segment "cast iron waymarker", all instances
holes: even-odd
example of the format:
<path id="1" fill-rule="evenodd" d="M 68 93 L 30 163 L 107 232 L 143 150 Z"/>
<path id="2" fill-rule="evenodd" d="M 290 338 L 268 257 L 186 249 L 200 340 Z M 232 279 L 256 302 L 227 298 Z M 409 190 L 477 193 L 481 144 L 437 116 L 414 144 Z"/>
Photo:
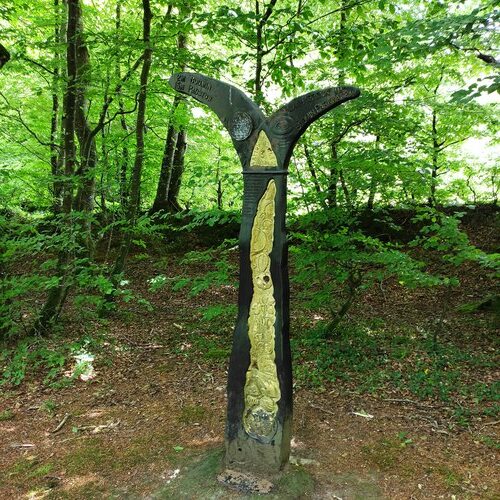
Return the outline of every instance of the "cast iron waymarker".
<path id="1" fill-rule="evenodd" d="M 359 96 L 359 89 L 352 87 L 335 87 L 311 92 L 292 100 L 269 117 L 265 116 L 259 107 L 240 90 L 228 84 L 194 73 L 180 73 L 172 76 L 169 83 L 178 91 L 191 96 L 214 111 L 228 130 L 243 167 L 244 181 L 243 213 L 239 239 L 240 249 L 240 269 L 239 310 L 228 375 L 228 407 L 226 433 L 226 465 L 230 468 L 269 472 L 276 472 L 288 461 L 290 449 L 292 406 L 292 379 L 289 337 L 289 292 L 285 225 L 287 169 L 295 143 L 312 122 L 336 106 Z"/>

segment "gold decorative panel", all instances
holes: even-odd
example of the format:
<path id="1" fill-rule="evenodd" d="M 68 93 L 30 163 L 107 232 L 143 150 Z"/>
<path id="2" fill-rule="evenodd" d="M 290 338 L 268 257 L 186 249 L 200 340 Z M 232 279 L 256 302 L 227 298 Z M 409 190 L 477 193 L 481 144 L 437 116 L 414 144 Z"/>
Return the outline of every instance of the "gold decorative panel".
<path id="1" fill-rule="evenodd" d="M 256 168 L 269 167 L 273 167 L 277 166 L 277 160 L 268 137 L 264 130 L 261 130 L 260 132 L 251 157 L 250 166 Z"/>
<path id="2" fill-rule="evenodd" d="M 274 288 L 271 275 L 271 253 L 273 249 L 276 188 L 275 181 L 271 180 L 258 205 L 252 228 L 250 247 L 250 259 L 253 288 L 253 296 L 251 301 L 248 321 L 250 345 L 250 364 L 246 376 L 246 382 L 244 390 L 245 406 L 243 421 L 246 432 L 255 436 L 272 438 L 276 428 L 277 404 L 281 396 L 275 360 L 275 325 L 276 317 L 274 293 Z"/>

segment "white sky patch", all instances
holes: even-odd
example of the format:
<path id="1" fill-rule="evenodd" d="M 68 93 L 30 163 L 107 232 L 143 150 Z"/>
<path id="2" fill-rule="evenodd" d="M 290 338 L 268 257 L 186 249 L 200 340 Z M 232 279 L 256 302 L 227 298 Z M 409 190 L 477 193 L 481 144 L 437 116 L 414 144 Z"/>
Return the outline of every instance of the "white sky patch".
<path id="1" fill-rule="evenodd" d="M 203 109 L 199 107 L 194 107 L 191 109 L 191 113 L 193 117 L 197 119 L 199 118 L 206 117 L 208 116 L 204 109 Z"/>

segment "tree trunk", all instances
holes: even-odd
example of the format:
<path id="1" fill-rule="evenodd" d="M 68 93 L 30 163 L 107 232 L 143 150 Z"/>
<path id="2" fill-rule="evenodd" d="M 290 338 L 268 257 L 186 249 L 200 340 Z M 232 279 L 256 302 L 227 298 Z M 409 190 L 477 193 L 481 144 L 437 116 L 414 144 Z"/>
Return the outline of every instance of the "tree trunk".
<path id="1" fill-rule="evenodd" d="M 0 43 L 0 70 L 10 59 L 10 54 L 6 48 Z"/>
<path id="2" fill-rule="evenodd" d="M 262 90 L 263 84 L 262 69 L 263 71 L 264 46 L 263 33 L 267 22 L 271 16 L 278 0 L 270 0 L 270 1 L 262 17 L 260 17 L 260 0 L 255 0 L 256 30 L 256 47 L 255 60 L 256 62 L 254 84 L 255 102 L 260 105 L 263 104 L 264 98 Z"/>
<path id="3" fill-rule="evenodd" d="M 184 170 L 184 159 L 187 146 L 187 135 L 185 129 L 181 129 L 178 134 L 177 138 L 177 142 L 173 158 L 171 173 L 169 180 L 169 185 L 167 201 L 170 211 L 177 212 L 181 210 L 181 208 L 178 202 L 178 197 L 181 185 L 181 181 Z"/>
<path id="4" fill-rule="evenodd" d="M 347 8 L 347 0 L 342 0 L 341 5 L 340 17 L 339 30 L 339 37 L 338 46 L 336 51 L 337 61 L 339 62 L 338 85 L 341 86 L 345 85 L 346 75 L 344 66 L 342 66 L 346 58 L 347 53 L 346 48 L 347 20 L 348 13 Z"/>
<path id="5" fill-rule="evenodd" d="M 173 167 L 173 161 L 177 143 L 178 133 L 173 124 L 171 122 L 168 127 L 165 143 L 160 172 L 155 199 L 152 207 L 150 211 L 151 214 L 161 211 L 168 211 L 169 209 L 168 199 L 169 191 L 169 185 Z M 180 98 L 177 94 L 174 98 L 172 108 L 172 116 L 180 103 Z"/>
<path id="6" fill-rule="evenodd" d="M 337 143 L 332 141 L 331 148 L 332 164 L 330 169 L 327 200 L 327 203 L 330 208 L 333 208 L 337 207 L 337 186 L 339 178 L 338 159 Z"/>
<path id="7" fill-rule="evenodd" d="M 370 180 L 369 194 L 367 202 L 367 209 L 371 211 L 374 207 L 374 202 L 376 193 L 377 183 L 376 179 L 374 174 L 372 173 Z"/>
<path id="8" fill-rule="evenodd" d="M 184 168 L 184 154 L 186 147 L 186 133 L 184 129 L 178 130 L 173 123 L 173 117 L 181 101 L 182 97 L 177 93 L 173 100 L 170 122 L 167 131 L 159 178 L 154 202 L 150 211 L 150 215 L 161 211 L 172 212 L 176 212 L 180 210 L 177 198 L 180 188 L 181 179 Z M 179 54 L 183 57 L 176 70 L 180 72 L 185 71 L 185 62 L 184 57 L 187 47 L 188 42 L 186 33 L 179 32 L 177 36 L 177 45 Z M 181 6 L 179 15 L 182 20 L 190 11 L 190 6 L 188 2 L 184 2 Z"/>
<path id="9" fill-rule="evenodd" d="M 218 150 L 217 157 L 216 181 L 217 183 L 217 208 L 222 211 L 223 205 L 223 193 L 221 175 L 220 169 L 221 155 L 221 148 L 219 145 L 217 149 Z"/>
<path id="10" fill-rule="evenodd" d="M 352 306 L 356 298 L 358 290 L 361 284 L 361 275 L 355 270 L 350 269 L 347 281 L 348 289 L 348 293 L 345 301 L 337 311 L 332 311 L 333 316 L 331 321 L 327 325 L 325 329 L 326 334 L 331 337 L 337 333 L 337 328 Z"/>
<path id="11" fill-rule="evenodd" d="M 373 210 L 377 186 L 377 180 L 376 176 L 374 172 L 371 173 L 370 179 L 369 194 L 367 204 L 367 209 L 371 211 L 372 210 Z M 376 137 L 376 142 L 377 150 L 379 150 L 380 142 L 380 137 L 378 134 Z"/>
<path id="12" fill-rule="evenodd" d="M 125 209 L 128 195 L 127 178 L 129 159 L 129 152 L 127 143 L 124 139 L 118 167 L 119 197 L 121 207 Z M 120 124 L 125 136 L 128 136 L 129 132 L 129 128 L 124 114 L 125 110 L 121 88 L 118 88 L 117 93 L 117 98 L 120 115 Z M 121 30 L 121 12 L 122 0 L 117 0 L 115 26 L 118 37 Z M 115 70 L 117 81 L 121 81 L 122 79 L 119 56 L 117 53 Z"/>
<path id="13" fill-rule="evenodd" d="M 437 114 L 435 110 L 433 110 L 432 117 L 432 165 L 430 187 L 430 195 L 428 200 L 428 204 L 433 207 L 436 205 L 436 194 L 437 178 L 439 167 L 438 162 L 439 150 L 437 126 Z"/>
<path id="14" fill-rule="evenodd" d="M 143 64 L 140 79 L 140 89 L 138 99 L 138 109 L 136 123 L 136 151 L 134 163 L 132 171 L 130 187 L 130 194 L 127 206 L 127 221 L 128 227 L 124 232 L 120 249 L 113 271 L 113 279 L 115 280 L 123 271 L 125 267 L 125 263 L 132 241 L 132 232 L 136 223 L 137 215 L 139 210 L 142 169 L 144 161 L 144 137 L 146 106 L 147 92 L 149 75 L 152 59 L 152 49 L 150 43 L 150 38 L 152 14 L 149 0 L 143 0 L 143 39 L 145 46 L 143 54 Z"/>
<path id="15" fill-rule="evenodd" d="M 54 215 L 61 213 L 62 207 L 62 189 L 61 176 L 64 158 L 58 132 L 62 132 L 59 128 L 59 110 L 60 106 L 59 99 L 58 87 L 60 75 L 60 56 L 56 47 L 54 54 L 54 70 L 52 82 L 52 102 L 51 117 L 50 140 L 50 154 L 52 181 L 52 211 Z M 64 41 L 62 34 L 63 30 L 59 10 L 59 0 L 54 0 L 55 21 L 54 34 L 54 40 L 57 46 Z"/>
<path id="16" fill-rule="evenodd" d="M 264 99 L 262 89 L 262 73 L 263 51 L 263 43 L 262 38 L 263 24 L 259 18 L 260 11 L 260 7 L 259 0 L 255 0 L 255 11 L 257 20 L 256 31 L 256 62 L 255 77 L 254 86 L 255 98 L 255 102 L 260 105 Z"/>
<path id="17" fill-rule="evenodd" d="M 304 143 L 304 151 L 306 159 L 306 163 L 312 179 L 316 191 L 318 195 L 322 196 L 322 190 L 320 185 L 318 179 L 316 171 L 313 160 L 308 147 L 307 143 Z"/>
<path id="18" fill-rule="evenodd" d="M 67 42 L 66 60 L 67 70 L 67 81 L 64 99 L 64 156 L 63 209 L 65 223 L 69 228 L 72 207 L 73 189 L 73 178 L 76 162 L 75 129 L 75 123 L 77 96 L 77 70 L 76 33 L 80 9 L 78 4 L 79 0 L 67 0 L 68 13 L 66 38 Z M 70 255 L 68 250 L 64 249 L 59 252 L 56 273 L 59 282 L 49 290 L 47 299 L 40 312 L 33 326 L 31 333 L 45 333 L 49 331 L 62 308 L 68 291 L 68 268 L 70 264 Z"/>
<path id="19" fill-rule="evenodd" d="M 338 81 L 338 86 L 344 86 L 346 78 L 345 70 L 342 65 L 346 58 L 346 43 L 345 43 L 347 27 L 347 0 L 341 0 L 338 45 L 335 52 L 336 58 L 339 64 Z M 340 170 L 338 164 L 338 145 L 342 137 L 339 138 L 338 134 L 335 134 L 331 144 L 332 160 L 332 165 L 330 169 L 327 202 L 329 207 L 337 207 L 338 202 L 337 191 L 338 191 L 337 187 L 340 176 Z M 334 129 L 339 129 L 339 124 L 337 123 Z"/>
<path id="20" fill-rule="evenodd" d="M 83 239 L 84 245 L 91 256 L 93 248 L 91 232 L 91 220 L 90 216 L 94 207 L 95 177 L 95 169 L 97 165 L 97 150 L 95 138 L 87 119 L 88 107 L 87 91 L 90 83 L 90 59 L 89 52 L 84 39 L 81 6 L 78 2 L 78 20 L 76 30 L 77 77 L 77 102 L 75 116 L 76 132 L 80 148 L 80 167 L 78 171 L 78 187 L 76 196 L 74 200 L 74 209 L 82 214 Z"/>

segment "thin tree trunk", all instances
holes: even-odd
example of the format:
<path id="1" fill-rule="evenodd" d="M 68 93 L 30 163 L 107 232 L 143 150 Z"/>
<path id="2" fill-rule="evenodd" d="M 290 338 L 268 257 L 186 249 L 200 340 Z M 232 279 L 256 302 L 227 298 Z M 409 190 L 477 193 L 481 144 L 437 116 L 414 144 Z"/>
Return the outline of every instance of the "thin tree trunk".
<path id="1" fill-rule="evenodd" d="M 431 139 L 432 139 L 431 168 L 430 195 L 428 199 L 428 204 L 433 207 L 436 205 L 436 195 L 437 181 L 439 166 L 439 154 L 444 143 L 444 141 L 440 145 L 438 138 L 438 125 L 437 127 L 438 119 L 437 110 L 433 107 L 432 112 Z M 436 86 L 433 91 L 434 96 L 434 100 L 436 100 L 437 94 L 444 77 L 444 65 L 441 69 L 441 73 Z"/>
<path id="2" fill-rule="evenodd" d="M 345 85 L 346 77 L 346 73 L 343 64 L 346 58 L 346 46 L 347 24 L 348 11 L 347 8 L 347 0 L 342 0 L 341 5 L 340 17 L 339 32 L 339 37 L 338 46 L 336 52 L 337 59 L 339 63 L 339 67 L 338 82 L 339 86 Z"/>
<path id="3" fill-rule="evenodd" d="M 337 143 L 333 141 L 331 145 L 331 150 L 332 164 L 330 169 L 327 200 L 328 205 L 331 209 L 337 207 L 337 186 L 339 178 L 338 158 Z"/>
<path id="4" fill-rule="evenodd" d="M 428 200 L 428 204 L 433 207 L 436 205 L 436 192 L 437 178 L 439 167 L 438 163 L 439 155 L 438 133 L 437 130 L 437 114 L 435 110 L 433 110 L 432 115 L 432 154 L 431 163 L 432 167 L 431 174 L 430 191 L 430 195 Z"/>
<path id="5" fill-rule="evenodd" d="M 263 43 L 262 38 L 263 24 L 259 18 L 260 12 L 260 5 L 259 0 L 255 0 L 255 11 L 257 20 L 256 31 L 256 57 L 255 80 L 254 84 L 255 94 L 255 99 L 256 103 L 260 105 L 264 100 L 263 96 L 262 87 L 262 73 L 263 51 Z"/>
<path id="6" fill-rule="evenodd" d="M 377 187 L 377 183 L 375 175 L 372 173 L 370 180 L 369 194 L 367 202 L 367 209 L 371 211 L 374 207 L 374 203 Z"/>
<path id="7" fill-rule="evenodd" d="M 52 101 L 51 118 L 50 141 L 50 154 L 52 181 L 52 212 L 56 215 L 60 213 L 62 209 L 62 186 L 60 177 L 61 175 L 63 155 L 61 153 L 58 134 L 59 130 L 59 96 L 58 89 L 60 74 L 60 56 L 58 50 L 58 46 L 62 40 L 62 29 L 59 10 L 59 0 L 54 0 L 54 8 L 56 20 L 54 30 L 54 39 L 56 46 L 54 53 L 54 70 L 52 82 Z"/>
<path id="8" fill-rule="evenodd" d="M 160 211 L 168 211 L 169 207 L 168 200 L 169 183 L 173 167 L 173 161 L 177 143 L 178 133 L 173 124 L 170 123 L 167 130 L 159 178 L 156 194 L 150 213 L 156 213 Z M 180 102 L 180 98 L 177 94 L 174 98 L 172 108 L 172 117 Z"/>
<path id="9" fill-rule="evenodd" d="M 373 210 L 377 186 L 377 180 L 376 176 L 374 172 L 371 173 L 370 179 L 369 194 L 367 204 L 367 209 L 371 211 L 372 210 Z M 380 137 L 378 134 L 376 137 L 376 144 L 377 150 L 379 150 L 380 142 Z"/>
<path id="10" fill-rule="evenodd" d="M 342 0 L 341 4 L 339 30 L 338 44 L 335 52 L 336 58 L 339 64 L 338 83 L 339 87 L 345 85 L 346 77 L 345 70 L 343 66 L 346 56 L 347 12 L 347 0 Z M 330 171 L 327 202 L 329 207 L 337 207 L 338 202 L 337 187 L 340 176 L 340 170 L 338 164 L 338 145 L 342 137 L 339 140 L 338 134 L 335 134 L 331 144 L 332 160 L 332 164 Z M 336 123 L 334 128 L 338 129 L 340 124 Z"/>
<path id="11" fill-rule="evenodd" d="M 350 309 L 356 298 L 358 290 L 361 284 L 361 278 L 357 271 L 350 269 L 347 281 L 348 287 L 348 294 L 346 299 L 340 308 L 336 312 L 332 311 L 333 317 L 326 327 L 326 332 L 328 336 L 334 335 L 339 325 Z"/>
<path id="12" fill-rule="evenodd" d="M 315 189 L 318 195 L 322 195 L 322 190 L 320 185 L 318 179 L 316 171 L 313 160 L 308 147 L 307 143 L 304 143 L 304 151 L 306 159 L 306 163 L 309 171 L 311 175 Z"/>
<path id="13" fill-rule="evenodd" d="M 132 232 L 135 225 L 139 209 L 142 171 L 144 160 L 144 136 L 147 92 L 149 75 L 152 59 L 152 48 L 150 42 L 150 38 L 152 14 L 149 0 L 143 0 L 143 39 L 145 46 L 143 54 L 143 64 L 140 79 L 140 89 L 138 99 L 138 109 L 136 123 L 136 151 L 134 163 L 132 171 L 127 213 L 127 221 L 128 227 L 124 232 L 120 249 L 113 271 L 114 280 L 123 272 L 132 241 Z"/>
<path id="14" fill-rule="evenodd" d="M 126 208 L 126 202 L 128 195 L 127 180 L 127 176 L 129 160 L 129 152 L 126 140 L 124 140 L 119 161 L 118 171 L 119 183 L 119 192 L 120 204 L 122 208 Z M 126 138 L 129 133 L 129 128 L 124 114 L 125 110 L 121 89 L 120 87 L 117 91 L 117 96 L 118 106 L 120 113 L 120 124 Z M 117 0 L 116 9 L 116 16 L 115 25 L 117 36 L 119 36 L 121 29 L 121 8 L 123 0 Z M 121 81 L 122 78 L 120 64 L 119 55 L 117 54 L 115 65 L 115 70 L 117 81 Z"/>
<path id="15" fill-rule="evenodd" d="M 262 17 L 260 17 L 260 0 L 255 0 L 256 28 L 256 47 L 255 60 L 256 62 L 254 84 L 255 102 L 260 105 L 264 100 L 263 91 L 262 93 L 263 81 L 262 72 L 263 68 L 264 48 L 264 43 L 263 36 L 265 27 L 274 10 L 277 0 L 270 0 Z"/>
<path id="16" fill-rule="evenodd" d="M 77 102 L 75 118 L 76 127 L 75 129 L 80 148 L 80 167 L 77 173 L 79 183 L 77 193 L 74 202 L 74 209 L 82 214 L 83 238 L 84 245 L 90 255 L 92 254 L 93 246 L 91 232 L 91 220 L 90 216 L 94 207 L 95 179 L 95 171 L 97 164 L 97 149 L 95 139 L 87 119 L 88 105 L 87 92 L 90 81 L 90 55 L 84 39 L 81 5 L 78 3 L 79 12 L 76 33 L 77 77 Z"/>
<path id="17" fill-rule="evenodd" d="M 351 210 L 353 207 L 351 197 L 343 174 L 343 170 L 341 168 L 339 171 L 339 176 L 346 203 L 346 204 Z"/>
<path id="18" fill-rule="evenodd" d="M 181 101 L 182 97 L 177 93 L 173 99 L 170 122 L 167 131 L 160 172 L 155 198 L 149 213 L 152 214 L 162 211 L 175 212 L 181 210 L 177 199 L 180 188 L 181 179 L 184 168 L 184 152 L 186 148 L 186 135 L 185 130 L 178 130 L 173 123 L 173 117 Z M 178 52 L 181 56 L 181 62 L 176 70 L 180 72 L 184 71 L 186 66 L 184 56 L 188 46 L 188 42 L 186 33 L 180 31 L 177 36 L 177 44 Z M 182 3 L 179 14 L 179 16 L 182 20 L 190 11 L 190 5 L 187 1 Z"/>
<path id="19" fill-rule="evenodd" d="M 181 185 L 181 181 L 184 170 L 184 163 L 185 153 L 187 146 L 187 135 L 185 129 L 181 129 L 178 134 L 177 138 L 177 142 L 173 158 L 171 174 L 169 180 L 169 185 L 167 202 L 170 210 L 174 212 L 177 212 L 181 210 L 178 200 Z"/>
<path id="20" fill-rule="evenodd" d="M 217 183 L 217 208 L 222 211 L 223 205 L 223 193 L 221 175 L 220 169 L 221 157 L 221 148 L 219 145 L 217 149 L 218 150 L 217 157 L 216 181 Z"/>

